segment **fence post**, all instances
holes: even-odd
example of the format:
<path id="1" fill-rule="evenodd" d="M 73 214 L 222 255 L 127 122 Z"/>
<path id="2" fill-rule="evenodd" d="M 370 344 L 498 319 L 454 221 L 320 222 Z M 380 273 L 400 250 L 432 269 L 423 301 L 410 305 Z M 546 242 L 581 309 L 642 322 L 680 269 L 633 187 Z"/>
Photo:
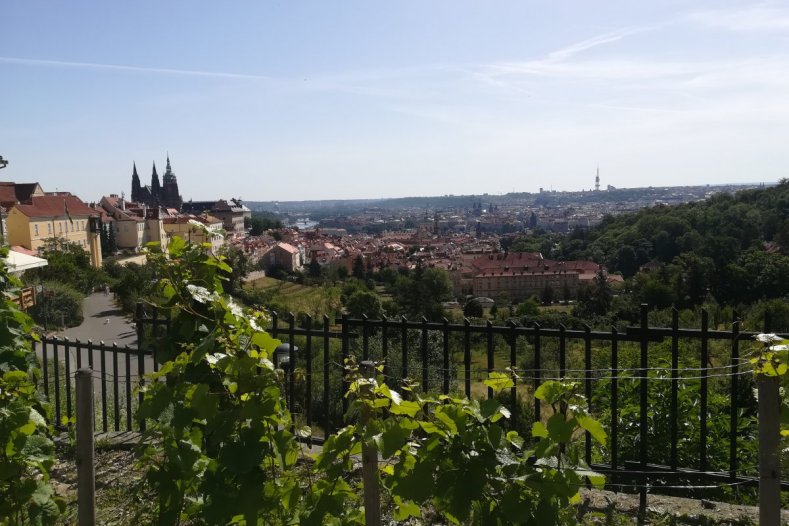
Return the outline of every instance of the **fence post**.
<path id="1" fill-rule="evenodd" d="M 778 377 L 765 375 L 757 375 L 758 397 L 759 457 L 759 526 L 778 526 L 780 522 L 780 485 L 778 452 L 780 436 L 780 422 L 779 418 L 780 402 Z"/>
<path id="2" fill-rule="evenodd" d="M 76 373 L 76 462 L 78 473 L 78 526 L 93 526 L 95 522 L 95 477 L 94 454 L 94 416 L 92 370 L 88 368 L 81 368 Z"/>
<path id="3" fill-rule="evenodd" d="M 373 442 L 362 441 L 362 463 L 365 513 L 365 526 L 381 526 L 380 500 L 380 492 L 378 484 L 378 452 Z M 372 397 L 371 387 L 376 375 L 375 364 L 371 361 L 362 361 L 361 366 L 361 372 L 365 381 L 360 388 L 360 394 L 363 399 Z M 371 417 L 371 409 L 365 405 L 362 409 L 361 417 L 363 429 L 366 427 Z"/>

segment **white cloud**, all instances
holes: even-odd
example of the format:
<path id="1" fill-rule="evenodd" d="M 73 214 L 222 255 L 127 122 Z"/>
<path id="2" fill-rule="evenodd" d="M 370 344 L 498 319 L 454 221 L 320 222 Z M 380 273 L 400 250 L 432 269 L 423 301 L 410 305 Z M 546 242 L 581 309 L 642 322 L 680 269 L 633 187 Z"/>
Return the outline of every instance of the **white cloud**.
<path id="1" fill-rule="evenodd" d="M 714 28 L 721 28 L 732 31 L 756 31 L 773 30 L 782 31 L 789 30 L 789 8 L 773 6 L 766 4 L 760 4 L 751 6 L 726 9 L 701 11 L 692 13 L 687 17 L 690 21 Z"/>

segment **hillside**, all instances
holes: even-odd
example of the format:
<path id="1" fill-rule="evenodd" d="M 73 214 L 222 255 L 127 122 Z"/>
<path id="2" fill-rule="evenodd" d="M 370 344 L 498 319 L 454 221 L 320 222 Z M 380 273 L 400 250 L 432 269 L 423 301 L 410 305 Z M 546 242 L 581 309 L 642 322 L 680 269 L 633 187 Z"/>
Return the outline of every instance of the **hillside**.
<path id="1" fill-rule="evenodd" d="M 649 262 L 651 279 L 640 273 L 634 287 L 645 286 L 649 281 L 662 295 L 662 301 L 652 303 L 700 304 L 710 293 L 717 300 L 734 305 L 781 297 L 789 293 L 789 259 L 786 255 L 789 248 L 789 182 L 783 181 L 776 186 L 762 189 L 744 190 L 734 194 L 718 194 L 705 201 L 672 206 L 656 206 L 631 214 L 605 218 L 601 225 L 587 232 L 577 231 L 561 241 L 556 250 L 563 259 L 588 258 L 605 264 L 613 272 L 620 272 L 626 277 L 632 277 Z"/>

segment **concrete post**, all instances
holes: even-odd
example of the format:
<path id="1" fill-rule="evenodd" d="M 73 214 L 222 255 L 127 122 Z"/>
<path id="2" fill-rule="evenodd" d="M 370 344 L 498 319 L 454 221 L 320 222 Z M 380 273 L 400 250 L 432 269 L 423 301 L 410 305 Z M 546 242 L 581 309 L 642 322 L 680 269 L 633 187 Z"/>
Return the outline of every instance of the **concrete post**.
<path id="1" fill-rule="evenodd" d="M 81 368 L 76 373 L 76 462 L 78 474 L 78 526 L 95 526 L 95 475 L 94 452 L 94 415 L 92 370 L 88 368 Z"/>
<path id="2" fill-rule="evenodd" d="M 780 436 L 780 410 L 779 379 L 775 376 L 758 375 L 757 379 L 758 393 L 759 461 L 759 526 L 779 526 L 781 505 L 780 500 L 780 469 L 778 456 Z"/>

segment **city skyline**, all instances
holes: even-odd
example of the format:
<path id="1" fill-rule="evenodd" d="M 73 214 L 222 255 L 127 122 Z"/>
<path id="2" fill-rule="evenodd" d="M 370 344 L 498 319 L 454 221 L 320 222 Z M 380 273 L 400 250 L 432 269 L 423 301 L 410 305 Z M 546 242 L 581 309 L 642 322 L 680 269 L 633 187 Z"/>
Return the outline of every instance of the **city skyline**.
<path id="1" fill-rule="evenodd" d="M 334 5 L 312 2 L 297 5 L 240 3 L 229 6 L 145 2 L 124 6 L 87 2 L 53 5 L 42 2 L 13 3 L 4 10 L 5 26 L 0 38 L 0 155 L 11 161 L 2 179 L 36 182 L 92 199 L 105 194 L 127 192 L 135 160 L 142 179 L 152 160 L 160 164 L 169 150 L 184 200 L 231 196 L 253 201 L 388 198 L 413 195 L 471 194 L 592 189 L 598 164 L 602 188 L 773 182 L 786 175 L 789 164 L 782 141 L 789 129 L 789 55 L 780 51 L 789 38 L 789 8 L 779 3 L 689 1 L 675 0 L 635 6 L 626 3 L 541 5 L 535 2 L 401 2 L 385 5 L 356 2 Z"/>

